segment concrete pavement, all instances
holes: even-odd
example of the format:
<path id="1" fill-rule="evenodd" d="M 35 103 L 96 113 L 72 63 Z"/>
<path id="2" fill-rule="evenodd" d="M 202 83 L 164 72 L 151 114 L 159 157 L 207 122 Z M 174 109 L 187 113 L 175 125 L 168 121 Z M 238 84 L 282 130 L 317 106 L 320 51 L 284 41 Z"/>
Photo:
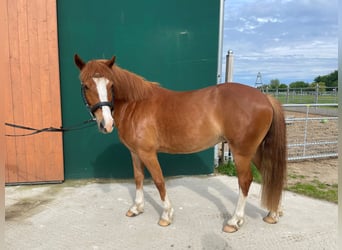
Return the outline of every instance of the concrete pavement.
<path id="1" fill-rule="evenodd" d="M 90 180 L 68 181 L 62 184 L 31 186 L 14 186 L 6 187 L 6 208 L 5 237 L 6 249 L 137 249 L 141 250 L 162 249 L 206 249 L 210 250 L 237 249 L 311 249 L 337 249 L 337 205 L 305 197 L 286 191 L 283 199 L 284 215 L 278 224 L 268 225 L 261 220 L 268 212 L 260 207 L 260 185 L 252 183 L 246 210 L 246 223 L 237 233 L 229 234 L 222 232 L 223 226 L 234 211 L 238 195 L 237 179 L 230 176 L 205 176 L 166 178 L 167 191 L 175 210 L 174 223 L 164 229 L 157 224 L 162 208 L 158 192 L 150 180 L 145 180 L 145 213 L 131 219 L 124 215 L 132 204 L 135 193 L 134 180 Z"/>

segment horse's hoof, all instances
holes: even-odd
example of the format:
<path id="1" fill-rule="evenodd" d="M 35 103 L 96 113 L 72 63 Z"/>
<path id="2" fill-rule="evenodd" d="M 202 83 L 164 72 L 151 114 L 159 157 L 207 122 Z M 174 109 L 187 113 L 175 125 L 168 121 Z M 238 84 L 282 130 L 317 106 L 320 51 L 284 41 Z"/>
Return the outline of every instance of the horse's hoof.
<path id="1" fill-rule="evenodd" d="M 158 223 L 160 226 L 165 227 L 170 225 L 171 223 L 172 222 L 162 219 L 160 219 Z"/>
<path id="2" fill-rule="evenodd" d="M 274 218 L 270 216 L 267 216 L 263 218 L 263 221 L 269 224 L 276 224 L 278 221 Z"/>
<path id="3" fill-rule="evenodd" d="M 133 213 L 132 211 L 128 210 L 126 214 L 127 217 L 134 217 L 138 215 L 138 214 Z"/>
<path id="4" fill-rule="evenodd" d="M 225 225 L 223 229 L 224 232 L 229 233 L 233 233 L 237 231 L 238 231 L 238 227 L 233 225 Z"/>

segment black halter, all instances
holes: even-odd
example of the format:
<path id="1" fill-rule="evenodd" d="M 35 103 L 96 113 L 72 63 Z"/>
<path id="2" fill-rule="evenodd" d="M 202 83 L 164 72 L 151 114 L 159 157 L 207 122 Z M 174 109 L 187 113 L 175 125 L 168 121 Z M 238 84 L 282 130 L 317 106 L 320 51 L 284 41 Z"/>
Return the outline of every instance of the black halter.
<path id="1" fill-rule="evenodd" d="M 114 109 L 114 89 L 113 87 L 111 88 L 112 92 L 112 102 L 107 101 L 105 102 L 99 102 L 91 106 L 88 102 L 85 95 L 85 85 L 83 84 L 81 84 L 81 93 L 83 101 L 89 112 L 93 120 L 96 120 L 95 114 L 94 114 L 96 110 L 104 106 L 106 106 L 110 107 L 111 111 L 115 110 Z"/>

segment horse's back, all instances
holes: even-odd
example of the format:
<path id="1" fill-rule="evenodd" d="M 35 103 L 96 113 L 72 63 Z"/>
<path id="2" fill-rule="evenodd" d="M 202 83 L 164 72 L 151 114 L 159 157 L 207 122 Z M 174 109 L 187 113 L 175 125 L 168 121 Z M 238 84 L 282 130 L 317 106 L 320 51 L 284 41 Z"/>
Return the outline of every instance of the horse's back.
<path id="1" fill-rule="evenodd" d="M 220 98 L 229 102 L 233 105 L 242 106 L 244 109 L 253 108 L 252 104 L 270 106 L 270 104 L 265 94 L 264 94 L 257 89 L 243 84 L 237 83 L 225 83 L 223 84 L 218 84 L 217 86 Z"/>

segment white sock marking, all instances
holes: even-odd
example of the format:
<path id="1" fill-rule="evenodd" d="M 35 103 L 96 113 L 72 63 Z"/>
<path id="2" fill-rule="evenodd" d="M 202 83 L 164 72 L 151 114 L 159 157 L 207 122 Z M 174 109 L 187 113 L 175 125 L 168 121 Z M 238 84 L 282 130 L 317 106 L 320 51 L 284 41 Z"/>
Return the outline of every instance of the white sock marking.
<path id="1" fill-rule="evenodd" d="M 144 202 L 144 194 L 142 189 L 137 189 L 136 191 L 136 195 L 135 202 L 136 204 L 140 204 Z"/>
<path id="2" fill-rule="evenodd" d="M 247 197 L 245 197 L 241 189 L 239 191 L 239 197 L 237 205 L 235 212 L 235 214 L 239 217 L 244 217 L 245 208 L 246 202 Z"/>
<path id="3" fill-rule="evenodd" d="M 232 218 L 228 221 L 228 225 L 233 225 L 239 228 L 244 222 L 245 207 L 247 198 L 243 193 L 240 187 L 239 192 L 239 197 L 234 214 Z"/>
<path id="4" fill-rule="evenodd" d="M 130 209 L 130 211 L 136 215 L 140 214 L 140 213 L 144 212 L 144 196 L 143 189 L 137 189 L 136 191 L 136 195 L 134 204 L 133 205 Z"/>
<path id="5" fill-rule="evenodd" d="M 165 200 L 163 202 L 164 209 L 162 214 L 161 218 L 171 223 L 173 218 L 174 209 L 173 209 L 170 201 L 167 194 L 166 193 Z"/>

